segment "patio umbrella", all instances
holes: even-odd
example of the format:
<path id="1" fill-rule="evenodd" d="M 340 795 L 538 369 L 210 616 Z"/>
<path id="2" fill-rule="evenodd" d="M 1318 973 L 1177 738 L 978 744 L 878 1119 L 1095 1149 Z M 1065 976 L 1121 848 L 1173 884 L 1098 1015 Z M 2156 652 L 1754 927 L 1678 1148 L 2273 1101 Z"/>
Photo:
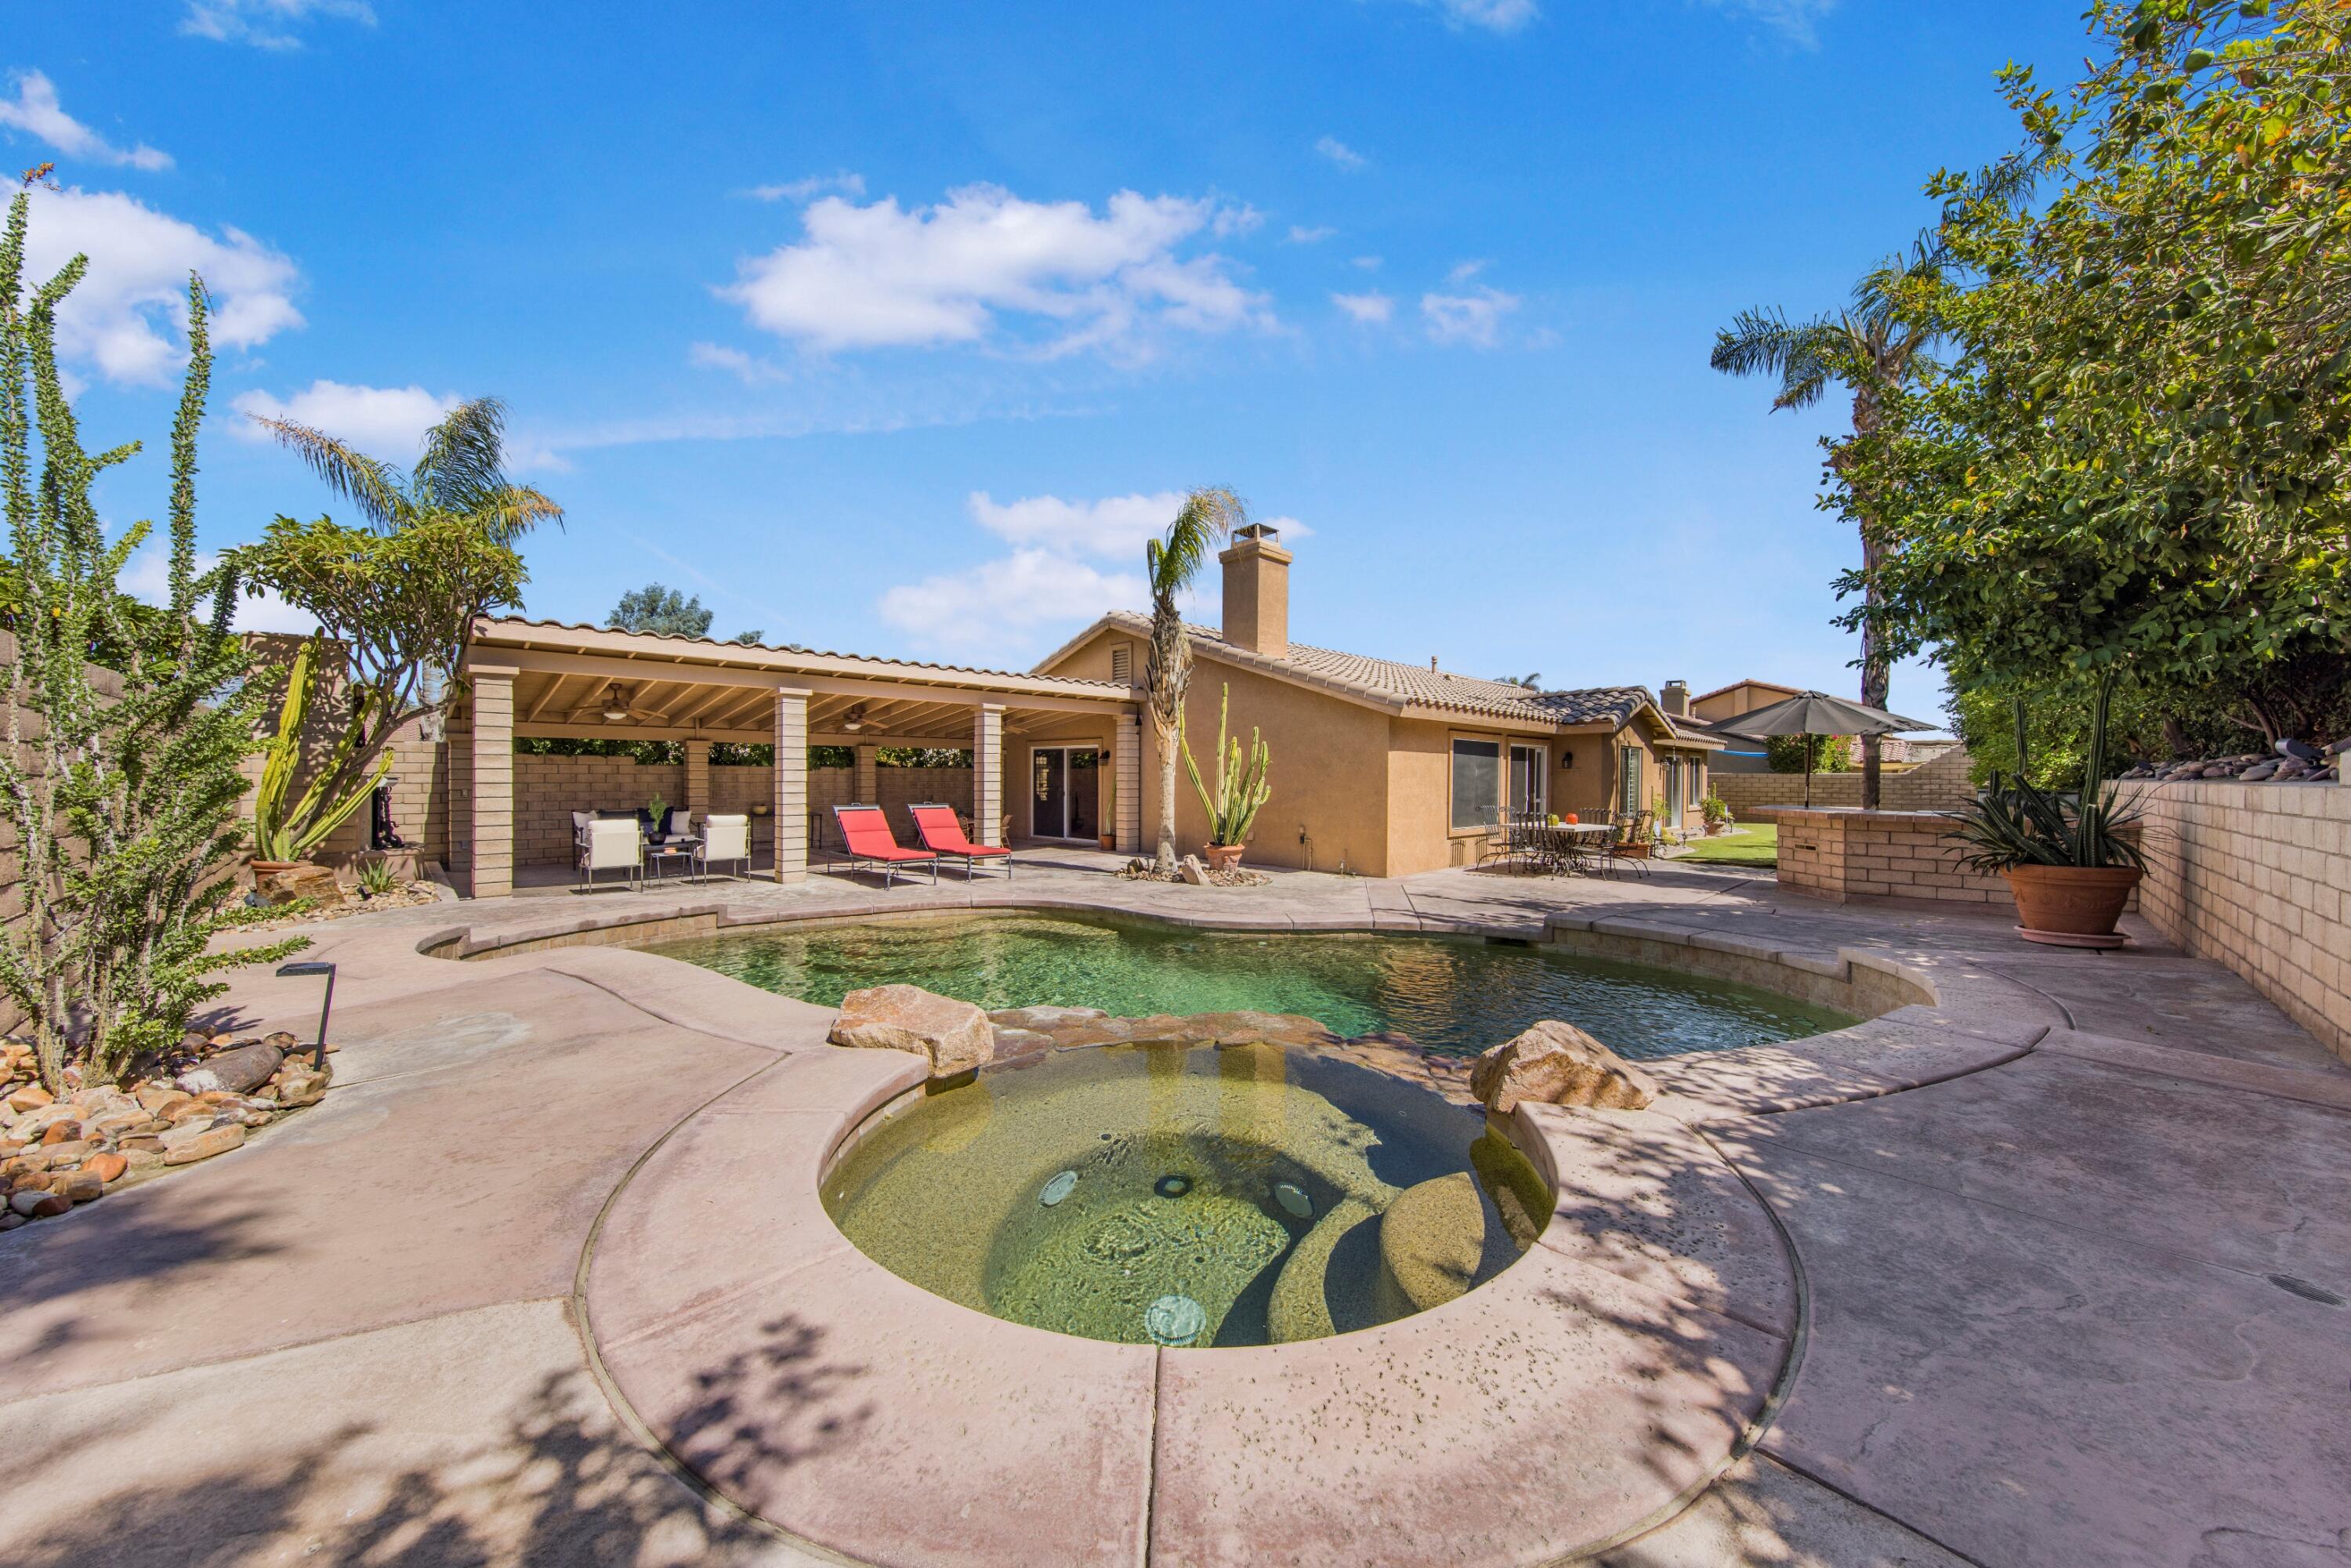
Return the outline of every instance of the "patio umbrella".
<path id="1" fill-rule="evenodd" d="M 1809 740 L 1812 736 L 1880 735 L 1934 728 L 1933 725 L 1814 691 L 1809 691 L 1715 725 L 1717 731 L 1749 738 L 1765 738 L 1795 735 L 1805 737 L 1805 805 L 1809 808 L 1813 768 Z"/>

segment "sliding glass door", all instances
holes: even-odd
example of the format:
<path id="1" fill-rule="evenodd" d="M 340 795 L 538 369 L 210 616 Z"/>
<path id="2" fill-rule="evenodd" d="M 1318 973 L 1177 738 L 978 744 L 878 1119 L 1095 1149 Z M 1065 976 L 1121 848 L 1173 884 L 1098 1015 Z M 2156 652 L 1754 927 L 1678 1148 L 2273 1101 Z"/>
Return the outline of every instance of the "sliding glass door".
<path id="1" fill-rule="evenodd" d="M 1095 747 L 1039 747 L 1032 749 L 1031 787 L 1031 834 L 1040 838 L 1093 840 L 1099 836 L 1099 750 Z"/>

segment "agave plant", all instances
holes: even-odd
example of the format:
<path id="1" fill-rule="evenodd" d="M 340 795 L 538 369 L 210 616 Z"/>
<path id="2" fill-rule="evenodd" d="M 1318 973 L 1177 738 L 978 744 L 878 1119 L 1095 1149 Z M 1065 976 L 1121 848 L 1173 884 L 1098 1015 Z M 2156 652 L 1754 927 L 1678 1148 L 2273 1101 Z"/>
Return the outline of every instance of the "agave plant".
<path id="1" fill-rule="evenodd" d="M 2038 787 L 2023 775 L 2025 727 L 2022 700 L 2017 712 L 2019 773 L 2010 781 L 1998 776 L 1970 807 L 1949 814 L 1958 824 L 1953 836 L 1973 848 L 1959 862 L 1980 873 L 1999 873 L 2023 864 L 2099 868 L 2145 865 L 2138 844 L 2122 832 L 2144 815 L 2140 795 L 2109 794 L 2105 772 L 2113 677 L 2101 678 L 2095 704 L 2085 779 L 2078 794 Z"/>
<path id="2" fill-rule="evenodd" d="M 1237 736 L 1227 742 L 1229 685 L 1221 690 L 1217 742 L 1214 755 L 1219 768 L 1217 791 L 1212 800 L 1184 736 L 1183 720 L 1179 715 L 1178 736 L 1185 765 L 1207 816 L 1209 844 L 1220 847 L 1245 844 L 1257 814 L 1270 797 L 1270 747 L 1261 742 L 1254 727 L 1246 754 Z"/>
<path id="3" fill-rule="evenodd" d="M 330 788 L 339 778 L 347 778 L 346 766 L 366 728 L 362 722 L 347 725 L 321 765 L 313 769 L 309 785 L 299 800 L 289 800 L 295 775 L 303 759 L 302 734 L 316 691 L 322 637 L 315 635 L 304 643 L 290 668 L 277 730 L 264 747 L 264 767 L 256 788 L 253 828 L 256 860 L 299 862 L 361 806 L 389 773 L 394 757 L 385 749 L 372 767 L 338 794 Z M 352 701 L 365 702 L 365 693 L 354 693 Z"/>

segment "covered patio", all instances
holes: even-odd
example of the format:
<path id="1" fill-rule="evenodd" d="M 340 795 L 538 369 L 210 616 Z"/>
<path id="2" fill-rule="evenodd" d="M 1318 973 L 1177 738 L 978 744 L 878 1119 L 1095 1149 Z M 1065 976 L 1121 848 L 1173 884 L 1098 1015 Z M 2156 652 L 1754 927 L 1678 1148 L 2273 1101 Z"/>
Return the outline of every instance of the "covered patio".
<path id="1" fill-rule="evenodd" d="M 535 737 L 677 743 L 684 755 L 673 803 L 695 813 L 743 810 L 772 827 L 757 862 L 764 875 L 783 883 L 805 880 L 825 803 L 810 790 L 810 748 L 844 747 L 854 757 L 849 800 L 882 803 L 884 747 L 968 750 L 971 756 L 969 811 L 976 842 L 1005 844 L 1009 811 L 1050 768 L 1033 760 L 1092 748 L 1111 782 L 1101 828 L 1121 852 L 1141 848 L 1140 709 L 1134 691 L 1120 684 L 503 618 L 480 622 L 463 669 L 467 692 L 447 735 L 450 870 L 476 899 L 509 896 L 519 886 L 563 882 L 569 868 L 550 863 L 543 840 L 591 801 L 540 799 L 519 775 L 516 742 Z M 773 746 L 773 768 L 712 768 L 715 743 Z"/>

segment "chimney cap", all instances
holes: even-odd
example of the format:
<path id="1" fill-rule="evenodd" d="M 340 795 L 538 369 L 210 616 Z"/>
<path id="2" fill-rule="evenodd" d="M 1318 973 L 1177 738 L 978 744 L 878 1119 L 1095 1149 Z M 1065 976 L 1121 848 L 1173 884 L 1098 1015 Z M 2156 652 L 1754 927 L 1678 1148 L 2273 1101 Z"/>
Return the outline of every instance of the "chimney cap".
<path id="1" fill-rule="evenodd" d="M 1235 529 L 1232 537 L 1237 540 L 1259 540 L 1268 543 L 1277 543 L 1280 537 L 1278 529 L 1270 524 L 1259 522 L 1252 522 Z"/>

